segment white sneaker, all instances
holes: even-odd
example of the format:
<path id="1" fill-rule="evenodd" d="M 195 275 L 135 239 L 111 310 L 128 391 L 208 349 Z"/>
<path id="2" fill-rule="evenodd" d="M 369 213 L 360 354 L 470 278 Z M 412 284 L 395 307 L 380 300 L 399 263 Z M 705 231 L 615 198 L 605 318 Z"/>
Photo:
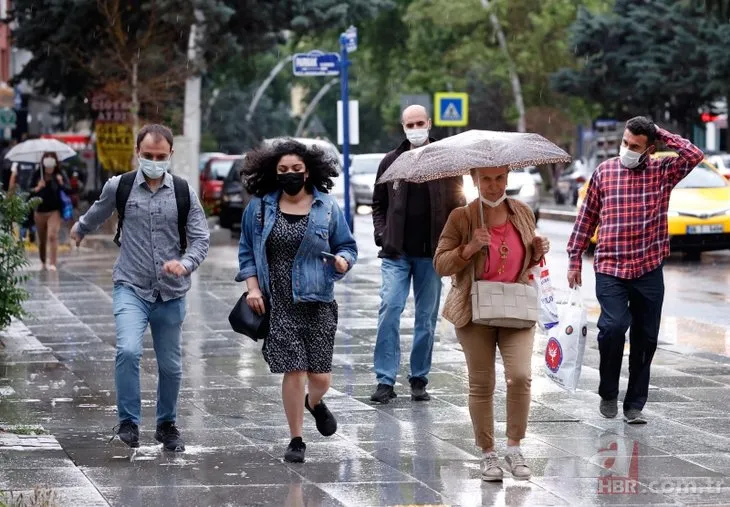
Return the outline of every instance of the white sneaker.
<path id="1" fill-rule="evenodd" d="M 517 451 L 506 454 L 505 458 L 508 468 L 514 479 L 521 480 L 525 480 L 531 478 L 531 469 L 527 466 L 526 461 L 521 452 Z"/>
<path id="2" fill-rule="evenodd" d="M 481 470 L 482 480 L 490 482 L 493 481 L 502 481 L 504 472 L 503 470 L 499 465 L 499 459 L 496 453 L 492 451 L 488 453 L 484 453 L 481 462 Z"/>

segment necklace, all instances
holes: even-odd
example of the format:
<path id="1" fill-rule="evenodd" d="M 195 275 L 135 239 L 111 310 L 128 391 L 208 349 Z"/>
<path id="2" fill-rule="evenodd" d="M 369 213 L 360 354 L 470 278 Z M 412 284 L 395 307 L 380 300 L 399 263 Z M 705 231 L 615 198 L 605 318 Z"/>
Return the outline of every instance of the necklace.
<path id="1" fill-rule="evenodd" d="M 507 258 L 510 250 L 506 242 L 506 229 L 502 233 L 501 242 L 498 250 L 500 257 L 500 263 L 496 272 L 500 275 L 504 274 L 506 268 Z"/>

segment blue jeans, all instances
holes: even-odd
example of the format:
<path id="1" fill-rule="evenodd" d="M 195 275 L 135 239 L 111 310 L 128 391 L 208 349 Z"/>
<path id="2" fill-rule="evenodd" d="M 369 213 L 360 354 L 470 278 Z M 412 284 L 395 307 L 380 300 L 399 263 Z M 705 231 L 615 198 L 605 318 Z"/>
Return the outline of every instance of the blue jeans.
<path id="1" fill-rule="evenodd" d="M 374 366 L 378 383 L 394 385 L 400 365 L 400 320 L 410 289 L 412 278 L 415 300 L 415 325 L 413 343 L 410 358 L 410 379 L 419 378 L 427 382 L 427 378 L 431 365 L 434 336 L 438 315 L 442 282 L 435 270 L 431 258 L 416 258 L 404 256 L 398 259 L 383 259 L 381 270 L 382 277 L 381 296 L 376 344 L 374 354 Z"/>
<path id="2" fill-rule="evenodd" d="M 184 297 L 164 302 L 160 299 L 151 303 L 137 296 L 132 288 L 117 283 L 113 290 L 113 308 L 116 326 L 117 342 L 115 375 L 119 421 L 130 420 L 139 426 L 141 415 L 140 371 L 140 360 L 143 350 L 143 336 L 149 323 L 159 371 L 157 398 L 157 424 L 169 421 L 175 422 L 177 402 L 182 376 L 182 348 L 181 344 L 182 326 L 186 312 Z"/>

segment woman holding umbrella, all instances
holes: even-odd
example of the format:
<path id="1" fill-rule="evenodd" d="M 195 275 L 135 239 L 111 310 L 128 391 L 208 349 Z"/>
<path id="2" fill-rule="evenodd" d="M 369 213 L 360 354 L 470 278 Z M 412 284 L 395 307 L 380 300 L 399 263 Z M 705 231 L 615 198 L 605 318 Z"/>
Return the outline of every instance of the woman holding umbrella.
<path id="1" fill-rule="evenodd" d="M 41 198 L 41 202 L 34 212 L 34 217 L 38 235 L 38 243 L 40 259 L 44 270 L 56 271 L 56 267 L 58 247 L 58 236 L 62 221 L 62 211 L 65 206 L 60 193 L 70 191 L 67 179 L 62 171 L 57 155 L 53 152 L 44 152 L 41 158 L 41 168 L 36 173 L 31 183 L 32 191 L 32 196 Z"/>
<path id="2" fill-rule="evenodd" d="M 570 160 L 569 155 L 540 135 L 472 130 L 409 152 L 399 158 L 379 182 L 397 179 L 423 181 L 470 174 L 480 196 L 468 205 L 454 210 L 445 225 L 434 256 L 434 266 L 439 275 L 452 277 L 452 286 L 445 303 L 443 316 L 455 326 L 457 336 L 465 355 L 469 377 L 469 408 L 477 444 L 483 452 L 481 466 L 482 480 L 501 481 L 504 475 L 495 451 L 493 401 L 495 388 L 496 350 L 498 346 L 504 363 L 507 392 L 507 453 L 505 459 L 514 479 L 527 479 L 532 475 L 519 446 L 525 435 L 531 398 L 531 362 L 535 329 L 535 320 L 523 321 L 516 327 L 506 326 L 512 319 L 506 313 L 499 322 L 484 325 L 482 315 L 473 315 L 473 297 L 478 297 L 479 282 L 494 282 L 503 288 L 516 284 L 528 284 L 528 271 L 549 251 L 549 241 L 535 234 L 536 220 L 528 205 L 506 196 L 509 169 Z M 490 310 L 500 308 L 495 303 Z M 476 310 L 481 311 L 479 299 Z"/>
<path id="3" fill-rule="evenodd" d="M 69 145 L 55 139 L 47 138 L 27 140 L 15 146 L 7 152 L 4 159 L 20 164 L 41 166 L 39 170 L 33 173 L 28 189 L 33 197 L 39 197 L 43 200 L 34 213 L 34 217 L 38 234 L 39 251 L 43 269 L 56 270 L 56 266 L 58 246 L 58 235 L 61 225 L 62 211 L 64 207 L 62 196 L 62 191 L 67 194 L 70 190 L 67 178 L 61 169 L 60 162 L 77 154 Z M 15 185 L 16 174 L 11 179 L 11 190 Z M 47 249 L 50 249 L 50 259 L 47 258 Z"/>

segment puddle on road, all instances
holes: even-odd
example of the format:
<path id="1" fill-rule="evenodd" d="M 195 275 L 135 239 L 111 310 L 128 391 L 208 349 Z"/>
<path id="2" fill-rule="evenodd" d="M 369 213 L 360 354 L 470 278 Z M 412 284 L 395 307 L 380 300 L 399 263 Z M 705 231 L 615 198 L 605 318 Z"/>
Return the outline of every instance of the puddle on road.
<path id="1" fill-rule="evenodd" d="M 666 343 L 685 347 L 689 347 L 698 351 L 724 355 L 730 355 L 730 329 L 725 327 L 685 318 L 668 317 L 664 316 L 662 320 L 659 339 L 660 343 Z"/>

